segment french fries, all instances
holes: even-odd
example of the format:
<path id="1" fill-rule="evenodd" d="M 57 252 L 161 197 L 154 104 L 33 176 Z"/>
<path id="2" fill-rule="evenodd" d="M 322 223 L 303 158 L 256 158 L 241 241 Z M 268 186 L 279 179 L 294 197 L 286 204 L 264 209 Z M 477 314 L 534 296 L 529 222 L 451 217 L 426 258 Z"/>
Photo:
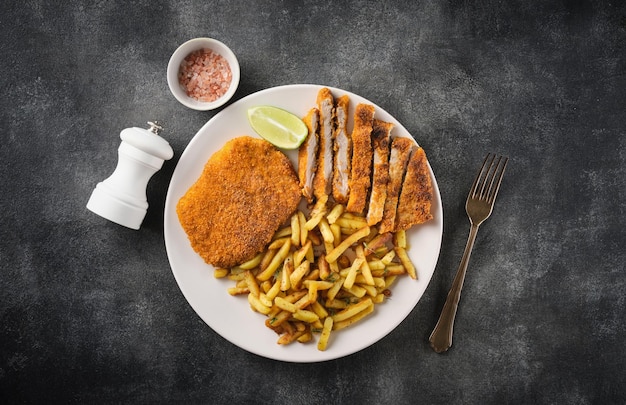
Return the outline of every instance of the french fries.
<path id="1" fill-rule="evenodd" d="M 407 253 L 407 240 L 404 231 L 399 234 L 378 234 L 377 228 L 368 226 L 365 218 L 345 211 L 345 206 L 339 204 L 329 207 L 328 199 L 319 199 L 308 216 L 302 211 L 296 212 L 284 227 L 278 230 L 266 250 L 248 261 L 230 269 L 217 269 L 214 273 L 215 278 L 226 278 L 237 283 L 227 291 L 233 296 L 246 295 L 252 310 L 266 316 L 265 325 L 279 335 L 277 343 L 282 345 L 311 342 L 318 333 L 317 349 L 323 351 L 332 343 L 332 333 L 361 321 L 374 311 L 376 305 L 384 303 L 389 294 L 389 288 L 398 275 L 405 274 L 416 279 L 416 271 Z"/>

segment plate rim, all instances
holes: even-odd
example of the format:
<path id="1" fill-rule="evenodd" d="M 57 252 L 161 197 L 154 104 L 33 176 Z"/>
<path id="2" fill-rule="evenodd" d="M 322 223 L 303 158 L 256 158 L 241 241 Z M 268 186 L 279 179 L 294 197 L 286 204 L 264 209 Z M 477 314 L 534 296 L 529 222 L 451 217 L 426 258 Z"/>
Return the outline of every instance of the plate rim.
<path id="1" fill-rule="evenodd" d="M 366 101 L 374 106 L 377 115 L 386 115 L 394 121 L 396 131 L 404 132 L 419 145 L 418 141 L 411 134 L 398 120 L 381 107 L 367 99 L 352 92 L 331 86 L 312 84 L 287 84 L 263 89 L 248 95 L 234 102 L 210 118 L 193 136 L 183 151 L 174 169 L 168 188 L 164 210 L 164 236 L 167 255 L 171 270 L 181 292 L 191 307 L 207 326 L 227 341 L 244 350 L 262 357 L 280 361 L 299 363 L 312 363 L 333 360 L 353 354 L 373 345 L 381 340 L 394 330 L 405 320 L 418 304 L 429 284 L 440 256 L 443 233 L 443 206 L 437 181 L 429 162 L 428 165 L 437 203 L 435 207 L 437 218 L 435 225 L 437 229 L 436 251 L 432 268 L 427 273 L 427 278 L 419 296 L 410 306 L 404 308 L 400 320 L 383 333 L 365 343 L 356 344 L 353 348 L 336 353 L 327 351 L 321 352 L 315 347 L 308 348 L 313 354 L 309 356 L 301 356 L 294 358 L 293 354 L 286 350 L 289 346 L 274 345 L 285 351 L 278 355 L 273 355 L 274 350 L 265 350 L 236 342 L 229 338 L 223 330 L 217 330 L 214 322 L 207 320 L 195 301 L 189 297 L 190 293 L 182 277 L 182 273 L 176 269 L 178 265 L 173 257 L 171 236 L 172 232 L 171 226 L 175 226 L 171 220 L 172 212 L 175 217 L 174 223 L 180 227 L 175 211 L 175 206 L 178 200 L 172 191 L 176 189 L 178 177 L 185 165 L 191 165 L 187 161 L 197 143 L 209 136 L 206 132 L 224 117 L 252 100 L 277 92 L 302 90 L 313 91 L 326 87 L 335 95 L 340 94 L 348 94 L 351 98 L 351 105 L 355 99 Z M 257 134 L 251 131 L 248 135 L 260 138 Z M 258 318 L 259 327 L 263 327 L 263 322 Z M 232 134 L 227 139 L 231 139 L 239 135 Z M 314 106 L 316 100 L 312 100 L 310 106 Z M 211 271 L 210 278 L 216 280 Z M 192 178 L 191 183 L 195 182 L 198 178 Z M 221 148 L 224 144 L 218 145 L 217 149 Z M 371 322 L 371 318 L 362 323 Z M 204 168 L 205 160 L 200 165 Z"/>

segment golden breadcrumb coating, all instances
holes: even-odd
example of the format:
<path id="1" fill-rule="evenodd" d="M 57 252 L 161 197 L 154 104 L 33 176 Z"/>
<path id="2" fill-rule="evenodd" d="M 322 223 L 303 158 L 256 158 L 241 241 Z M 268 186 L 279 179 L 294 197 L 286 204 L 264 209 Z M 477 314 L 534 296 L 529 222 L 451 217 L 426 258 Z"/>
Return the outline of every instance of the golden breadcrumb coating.
<path id="1" fill-rule="evenodd" d="M 423 148 L 419 147 L 412 153 L 407 166 L 405 178 L 400 196 L 397 210 L 396 225 L 396 231 L 409 229 L 411 226 L 423 223 L 433 218 L 431 211 L 431 207 L 433 196 L 433 191 L 427 159 Z"/>
<path id="2" fill-rule="evenodd" d="M 353 153 L 352 158 L 352 170 L 350 182 L 350 194 L 346 209 L 350 212 L 362 214 L 366 206 L 371 180 L 371 169 L 373 154 L 371 140 L 371 135 L 375 110 L 372 105 L 364 104 L 357 104 L 354 119 L 354 126 L 352 134 Z"/>
<path id="3" fill-rule="evenodd" d="M 265 140 L 244 136 L 233 139 L 227 143 L 208 160 L 199 179 L 189 189 L 177 204 L 177 212 L 181 225 L 187 234 L 193 248 L 206 262 L 217 267 L 229 268 L 252 258 L 270 242 L 274 233 L 295 211 L 301 198 L 301 191 L 296 173 L 289 159 L 281 152 Z"/>

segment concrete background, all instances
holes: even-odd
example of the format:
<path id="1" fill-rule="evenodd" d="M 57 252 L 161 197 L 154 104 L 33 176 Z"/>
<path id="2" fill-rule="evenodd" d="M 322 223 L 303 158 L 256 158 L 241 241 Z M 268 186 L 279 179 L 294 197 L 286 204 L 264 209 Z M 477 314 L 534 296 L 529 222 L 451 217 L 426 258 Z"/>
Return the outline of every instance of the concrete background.
<path id="1" fill-rule="evenodd" d="M 626 182 L 626 6 L 620 1 L 324 1 L 84 1 L 52 2 L 25 0 L 0 4 L 0 138 L 2 191 L 0 197 L 0 401 L 34 403 L 359 403 L 386 404 L 433 403 L 622 403 L 626 401 L 625 343 Z M 165 70 L 170 55 L 182 42 L 197 36 L 211 36 L 228 44 L 239 57 L 243 76 L 235 100 L 262 89 L 284 84 L 313 83 L 343 88 L 370 99 L 396 117 L 426 149 L 441 190 L 445 215 L 444 235 L 439 263 L 426 293 L 406 320 L 378 344 L 348 357 L 320 364 L 289 364 L 257 357 L 222 339 L 199 319 L 180 292 L 169 267 L 163 239 L 163 209 L 168 183 L 180 154 L 198 129 L 217 112 L 194 112 L 177 103 L 167 88 Z M 124 229 L 84 209 L 95 184 L 108 176 L 116 165 L 120 130 L 154 119 L 162 120 L 176 157 L 152 178 L 148 188 L 149 212 L 140 231 Z M 512 157 L 493 215 L 479 231 L 457 318 L 453 348 L 444 355 L 434 354 L 427 342 L 459 262 L 469 227 L 463 204 L 478 164 L 489 150 Z"/>

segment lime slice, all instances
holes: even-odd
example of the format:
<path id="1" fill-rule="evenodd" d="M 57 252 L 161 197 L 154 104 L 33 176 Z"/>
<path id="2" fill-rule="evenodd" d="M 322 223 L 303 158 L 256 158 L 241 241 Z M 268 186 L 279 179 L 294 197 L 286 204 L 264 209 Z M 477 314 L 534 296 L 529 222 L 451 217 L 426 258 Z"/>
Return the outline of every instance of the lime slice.
<path id="1" fill-rule="evenodd" d="M 253 129 L 262 137 L 269 142 L 278 147 L 284 149 L 295 149 L 299 147 L 306 138 L 308 134 L 308 129 L 303 121 L 295 115 L 280 108 L 269 106 L 257 106 L 249 108 L 247 112 L 249 121 Z"/>

